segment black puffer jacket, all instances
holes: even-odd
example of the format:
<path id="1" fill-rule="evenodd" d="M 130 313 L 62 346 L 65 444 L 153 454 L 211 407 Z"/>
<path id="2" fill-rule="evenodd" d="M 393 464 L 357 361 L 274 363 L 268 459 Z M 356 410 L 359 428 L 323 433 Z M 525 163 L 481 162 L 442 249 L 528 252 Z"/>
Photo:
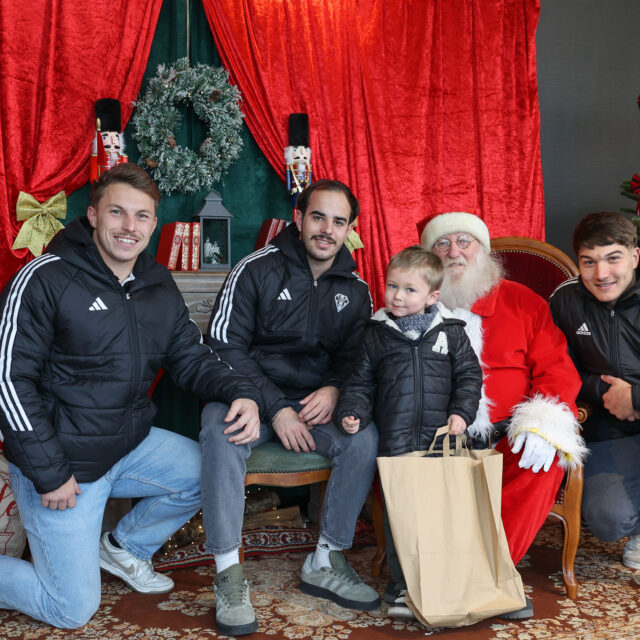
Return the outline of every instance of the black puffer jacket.
<path id="1" fill-rule="evenodd" d="M 570 354 L 582 379 L 582 386 L 578 397 L 596 409 L 583 426 L 584 436 L 588 442 L 623 437 L 640 433 L 640 421 L 618 420 L 603 407 L 602 396 L 610 386 L 599 378 L 602 374 L 611 375 L 627 381 L 632 387 L 632 402 L 635 410 L 640 412 L 640 283 L 636 282 L 611 306 L 599 301 L 584 286 L 579 276 L 560 285 L 550 297 L 550 306 L 554 321 L 566 336 Z"/>
<path id="2" fill-rule="evenodd" d="M 189 320 L 187 308 L 168 270 L 143 251 L 132 270 L 135 279 L 122 286 L 103 261 L 92 238 L 90 226 L 86 218 L 78 218 L 56 236 L 45 253 L 18 272 L 1 294 L 0 307 L 3 311 L 0 327 L 0 425 L 4 438 L 5 456 L 33 481 L 38 492 L 45 493 L 62 486 L 73 474 L 78 482 L 93 482 L 147 437 L 155 411 L 147 393 L 160 367 L 165 368 L 180 387 L 194 391 L 204 399 L 220 398 L 228 402 L 243 396 L 260 402 L 259 392 L 245 377 L 233 371 L 205 346 L 196 325 Z"/>
<path id="3" fill-rule="evenodd" d="M 383 308 L 376 313 L 365 330 L 360 358 L 351 376 L 341 390 L 340 400 L 334 414 L 334 422 L 341 427 L 342 418 L 352 415 L 360 419 L 362 429 L 373 419 L 379 432 L 379 455 L 392 456 L 412 451 L 427 450 L 437 429 L 446 424 L 450 414 L 459 414 L 469 425 L 474 421 L 480 399 L 482 383 L 482 371 L 464 330 L 464 322 L 455 318 L 444 306 L 438 303 L 438 312 L 430 327 L 418 341 L 413 341 L 402 333 Z"/>
<path id="4" fill-rule="evenodd" d="M 261 390 L 265 404 L 264 418 L 268 421 L 282 408 L 323 386 L 331 385 L 339 387 L 352 367 L 364 325 L 372 314 L 372 303 L 367 284 L 354 273 L 355 263 L 344 245 L 336 256 L 332 265 L 318 280 L 314 281 L 297 227 L 292 224 L 275 237 L 272 243 L 246 257 L 230 272 L 216 301 L 207 332 L 207 343 L 237 370 L 248 375 Z"/>

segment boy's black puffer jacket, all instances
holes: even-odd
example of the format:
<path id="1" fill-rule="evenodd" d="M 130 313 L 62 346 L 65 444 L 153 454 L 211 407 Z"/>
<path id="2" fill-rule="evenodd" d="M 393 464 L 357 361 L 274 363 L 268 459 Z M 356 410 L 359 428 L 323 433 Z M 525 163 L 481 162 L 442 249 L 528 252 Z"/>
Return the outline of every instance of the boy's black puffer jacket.
<path id="1" fill-rule="evenodd" d="M 340 400 L 334 414 L 334 421 L 339 427 L 345 416 L 352 415 L 360 419 L 362 429 L 373 419 L 379 432 L 379 455 L 392 456 L 428 448 L 437 429 L 447 423 L 448 416 L 454 413 L 460 415 L 469 425 L 474 421 L 481 394 L 482 380 L 481 368 L 464 330 L 464 322 L 454 318 L 443 305 L 438 304 L 438 312 L 430 327 L 418 342 L 414 342 L 403 334 L 382 308 L 373 316 L 365 330 L 360 358 L 350 378 L 341 390 Z"/>

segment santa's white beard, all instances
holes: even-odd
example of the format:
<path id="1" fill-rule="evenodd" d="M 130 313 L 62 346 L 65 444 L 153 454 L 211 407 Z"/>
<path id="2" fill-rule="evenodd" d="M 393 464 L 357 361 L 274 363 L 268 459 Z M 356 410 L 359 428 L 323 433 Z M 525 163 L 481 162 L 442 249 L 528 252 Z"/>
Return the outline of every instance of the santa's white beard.
<path id="1" fill-rule="evenodd" d="M 445 273 L 439 300 L 451 310 L 458 308 L 470 309 L 476 301 L 493 289 L 503 275 L 503 268 L 498 259 L 484 251 L 477 253 L 473 261 L 469 263 L 463 256 L 453 259 L 447 259 L 443 261 Z M 464 270 L 455 272 L 451 270 L 451 265 L 464 264 Z"/>

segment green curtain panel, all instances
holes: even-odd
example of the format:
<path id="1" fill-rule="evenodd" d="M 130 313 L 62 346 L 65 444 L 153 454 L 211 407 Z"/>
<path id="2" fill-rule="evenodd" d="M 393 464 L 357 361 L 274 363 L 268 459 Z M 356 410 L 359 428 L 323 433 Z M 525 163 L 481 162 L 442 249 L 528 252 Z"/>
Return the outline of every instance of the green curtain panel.
<path id="1" fill-rule="evenodd" d="M 239 158 L 218 183 L 211 186 L 222 196 L 224 206 L 233 216 L 231 223 L 231 262 L 235 264 L 253 250 L 262 221 L 272 217 L 291 219 L 291 207 L 284 183 L 275 173 L 259 149 L 244 124 L 242 128 L 243 149 Z M 148 79 L 154 76 L 160 63 L 172 63 L 187 55 L 187 21 L 185 0 L 164 0 L 159 18 L 141 91 L 146 91 Z M 200 413 L 203 405 L 197 398 L 177 388 L 166 374 L 155 389 L 153 400 L 158 409 L 154 425 L 172 430 L 197 440 L 200 426 Z M 221 65 L 201 1 L 191 0 L 190 5 L 190 46 L 189 57 L 192 64 Z M 176 221 L 188 221 L 199 210 L 210 188 L 195 194 L 180 194 L 164 195 L 158 212 L 159 223 L 148 250 L 155 254 L 162 224 Z M 204 126 L 192 110 L 182 108 L 183 117 L 176 139 L 179 144 L 198 148 L 204 138 Z M 85 213 L 89 202 L 89 184 L 69 195 L 67 222 Z M 125 131 L 129 160 L 138 164 L 138 150 L 129 124 Z"/>
<path id="2" fill-rule="evenodd" d="M 233 216 L 231 223 L 231 262 L 235 264 L 253 250 L 262 221 L 272 217 L 291 219 L 290 201 L 284 184 L 271 167 L 243 123 L 242 131 L 243 149 L 239 158 L 218 183 L 211 186 L 222 196 L 224 206 Z M 193 65 L 199 63 L 217 66 L 221 64 L 202 4 L 197 0 L 165 0 L 162 6 L 145 74 L 141 93 L 146 90 L 148 79 L 154 76 L 158 65 L 162 63 L 170 64 L 187 55 L 187 5 L 190 4 L 189 59 Z M 176 221 L 188 221 L 199 210 L 210 188 L 194 194 L 178 194 L 164 195 L 158 213 L 159 223 L 148 250 L 155 254 L 162 224 Z M 198 148 L 204 138 L 204 125 L 191 109 L 181 108 L 183 117 L 176 138 L 178 144 Z M 66 223 L 86 212 L 89 199 L 89 184 L 69 195 Z M 138 162 L 138 150 L 132 134 L 131 124 L 125 130 L 128 158 L 144 167 L 144 162 Z M 283 149 L 288 140 L 282 140 Z"/>

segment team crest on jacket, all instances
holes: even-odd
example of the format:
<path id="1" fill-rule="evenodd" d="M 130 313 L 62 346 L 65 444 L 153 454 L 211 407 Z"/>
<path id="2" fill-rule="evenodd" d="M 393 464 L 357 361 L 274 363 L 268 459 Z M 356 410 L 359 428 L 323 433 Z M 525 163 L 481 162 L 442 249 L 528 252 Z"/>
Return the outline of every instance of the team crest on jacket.
<path id="1" fill-rule="evenodd" d="M 335 295 L 335 300 L 336 308 L 338 313 L 342 311 L 349 303 L 348 297 L 343 294 L 339 293 Z"/>

